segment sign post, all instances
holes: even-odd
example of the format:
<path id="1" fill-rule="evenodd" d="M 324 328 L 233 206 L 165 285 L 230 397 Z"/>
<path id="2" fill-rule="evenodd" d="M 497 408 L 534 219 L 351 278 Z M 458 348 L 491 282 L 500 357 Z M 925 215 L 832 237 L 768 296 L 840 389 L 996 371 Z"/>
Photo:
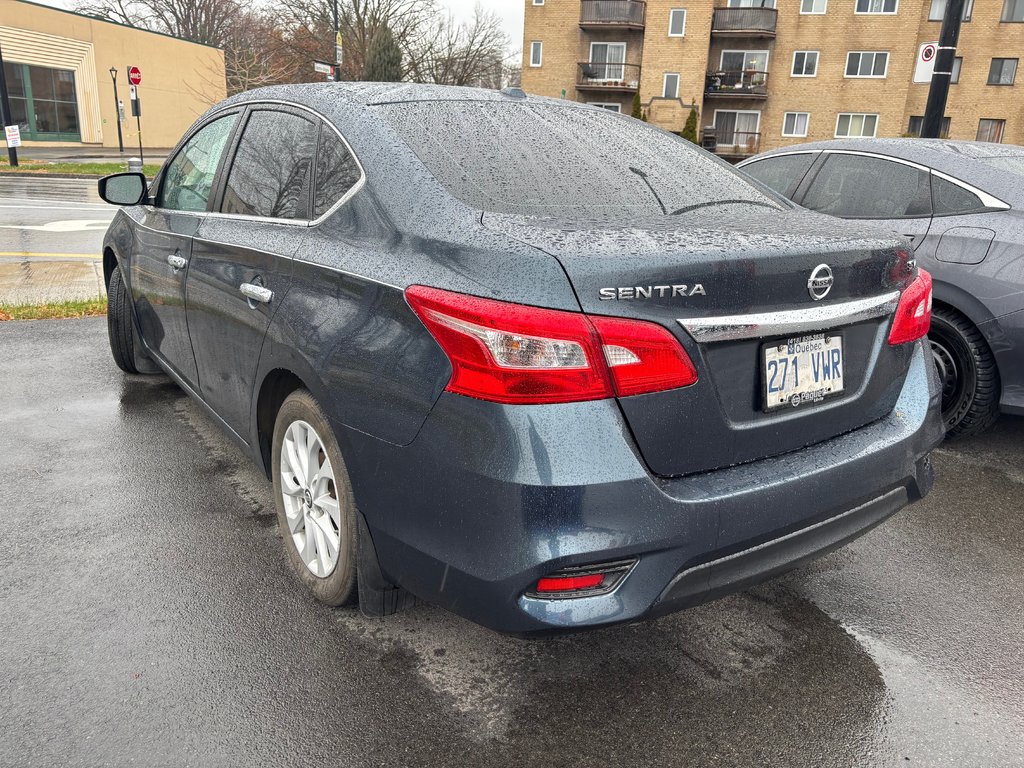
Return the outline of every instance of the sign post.
<path id="1" fill-rule="evenodd" d="M 941 124 L 945 111 L 954 60 L 963 14 L 964 0 L 947 0 L 939 38 L 939 43 L 935 50 L 931 81 L 925 111 L 921 134 L 921 138 L 940 138 Z"/>
<path id="2" fill-rule="evenodd" d="M 2 50 L 0 50 L 0 124 L 4 124 L 7 141 L 7 147 L 10 164 L 13 168 L 18 166 L 17 148 L 20 144 L 20 129 L 18 125 L 7 125 L 14 122 L 9 103 L 7 83 L 4 72 Z M 11 128 L 15 128 L 16 144 L 11 143 Z"/>
<path id="3" fill-rule="evenodd" d="M 131 111 L 132 115 L 136 117 L 138 136 L 140 161 L 144 162 L 144 158 L 141 131 L 141 103 L 138 94 L 137 88 L 141 83 L 141 71 L 138 66 L 128 65 L 127 70 L 130 86 L 130 91 Z"/>

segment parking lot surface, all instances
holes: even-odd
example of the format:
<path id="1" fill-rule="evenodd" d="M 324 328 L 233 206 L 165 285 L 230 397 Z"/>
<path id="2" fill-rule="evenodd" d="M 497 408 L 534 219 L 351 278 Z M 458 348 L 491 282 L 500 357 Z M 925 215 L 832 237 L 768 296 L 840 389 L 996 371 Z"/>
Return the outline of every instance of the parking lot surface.
<path id="1" fill-rule="evenodd" d="M 507 639 L 426 604 L 386 619 L 367 619 L 353 609 L 330 610 L 314 602 L 288 571 L 276 526 L 269 483 L 187 396 L 163 377 L 124 377 L 112 364 L 104 319 L 0 324 L 0 454 L 5 458 L 0 500 L 5 532 L 0 571 L 0 759 L 2 765 L 681 766 L 722 765 L 857 766 L 892 765 L 1007 766 L 1024 764 L 1024 547 L 1022 543 L 1024 419 L 1004 417 L 990 434 L 939 449 L 934 493 L 851 545 L 765 586 L 653 622 L 543 640 Z"/>

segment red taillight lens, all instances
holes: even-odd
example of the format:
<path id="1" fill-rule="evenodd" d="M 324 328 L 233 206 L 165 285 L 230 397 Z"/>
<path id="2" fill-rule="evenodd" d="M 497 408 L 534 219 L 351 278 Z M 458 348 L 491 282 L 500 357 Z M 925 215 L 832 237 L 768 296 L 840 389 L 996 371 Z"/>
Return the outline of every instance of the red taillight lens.
<path id="1" fill-rule="evenodd" d="M 544 577 L 538 580 L 535 590 L 538 593 L 565 592 L 598 588 L 603 584 L 605 576 L 603 573 L 592 574 L 573 576 L 554 576 Z"/>
<path id="2" fill-rule="evenodd" d="M 911 342 L 924 337 L 929 331 L 932 307 L 932 280 L 930 275 L 925 269 L 919 269 L 916 278 L 904 290 L 900 298 L 893 320 L 889 337 L 889 344 L 895 345 Z"/>
<path id="3" fill-rule="evenodd" d="M 490 401 L 513 404 L 530 404 L 572 402 L 640 394 L 689 385 L 696 381 L 696 371 L 678 341 L 663 327 L 647 322 L 616 318 L 590 317 L 581 313 L 539 308 L 471 296 L 422 286 L 412 286 L 406 290 L 406 299 L 448 356 L 454 370 L 446 390 Z"/>

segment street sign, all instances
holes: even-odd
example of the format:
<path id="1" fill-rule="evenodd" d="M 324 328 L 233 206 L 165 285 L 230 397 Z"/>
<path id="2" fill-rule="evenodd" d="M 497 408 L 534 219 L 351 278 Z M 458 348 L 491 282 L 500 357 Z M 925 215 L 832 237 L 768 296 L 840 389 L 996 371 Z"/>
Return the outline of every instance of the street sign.
<path id="1" fill-rule="evenodd" d="M 327 74 L 333 74 L 333 67 L 328 64 L 320 62 L 314 62 L 314 70 L 316 73 Z"/>
<path id="2" fill-rule="evenodd" d="M 15 148 L 21 146 L 20 128 L 19 125 L 10 125 L 5 127 L 6 141 L 8 148 Z"/>
<path id="3" fill-rule="evenodd" d="M 136 66 L 129 66 L 127 69 L 129 81 L 133 87 L 141 84 L 141 70 Z"/>
<path id="4" fill-rule="evenodd" d="M 931 83 L 937 49 L 937 42 L 922 44 L 919 49 L 913 80 L 914 83 Z"/>

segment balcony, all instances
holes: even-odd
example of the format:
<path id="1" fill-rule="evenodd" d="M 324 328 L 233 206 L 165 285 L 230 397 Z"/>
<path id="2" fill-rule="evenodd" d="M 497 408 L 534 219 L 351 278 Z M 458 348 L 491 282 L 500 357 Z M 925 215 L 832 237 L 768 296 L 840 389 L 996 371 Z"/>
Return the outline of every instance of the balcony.
<path id="1" fill-rule="evenodd" d="M 750 69 L 748 70 L 733 70 L 710 72 L 706 74 L 705 96 L 715 98 L 736 98 L 758 100 L 767 99 L 767 86 L 768 72 Z"/>
<path id="2" fill-rule="evenodd" d="M 776 37 L 777 12 L 776 8 L 718 8 L 714 10 L 711 34 L 721 37 L 741 37 L 772 38 Z"/>
<path id="3" fill-rule="evenodd" d="M 643 30 L 645 26 L 646 3 L 633 0 L 582 0 L 579 26 L 585 30 L 618 29 Z"/>
<path id="4" fill-rule="evenodd" d="M 599 62 L 580 62 L 577 68 L 576 89 L 582 91 L 631 93 L 637 91 L 640 75 L 640 66 L 635 64 Z"/>
<path id="5" fill-rule="evenodd" d="M 714 129 L 709 127 L 704 130 L 701 143 L 702 147 L 731 162 L 736 162 L 758 153 L 759 149 L 761 134 L 758 132 L 728 131 L 717 137 Z"/>

